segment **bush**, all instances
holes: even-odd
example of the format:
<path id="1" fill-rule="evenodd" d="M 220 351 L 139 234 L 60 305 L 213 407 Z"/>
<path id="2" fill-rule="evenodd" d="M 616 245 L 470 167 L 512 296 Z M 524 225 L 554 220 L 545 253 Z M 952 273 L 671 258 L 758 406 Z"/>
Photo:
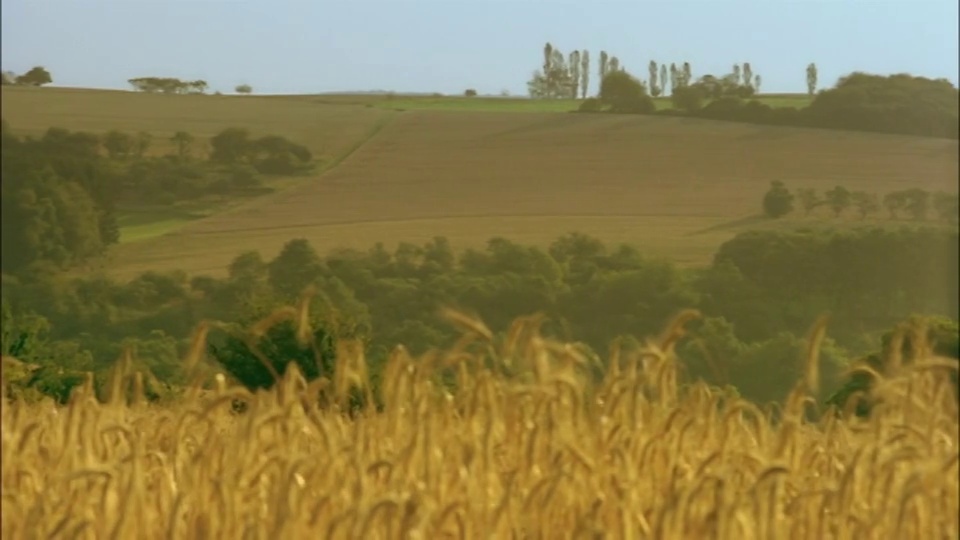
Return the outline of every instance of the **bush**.
<path id="1" fill-rule="evenodd" d="M 578 112 L 591 113 L 595 113 L 603 111 L 603 103 L 599 99 L 591 97 L 583 101 L 578 108 Z"/>
<path id="2" fill-rule="evenodd" d="M 609 106 L 611 112 L 620 113 L 647 114 L 655 112 L 656 108 L 654 101 L 647 93 L 644 85 L 638 79 L 623 71 L 615 71 L 606 75 L 601 83 L 600 96 L 600 101 L 604 104 Z"/>
<path id="3" fill-rule="evenodd" d="M 736 119 L 743 116 L 742 112 L 744 107 L 743 101 L 737 97 L 729 96 L 714 100 L 701 110 L 701 117 L 713 119 Z"/>
<path id="4" fill-rule="evenodd" d="M 793 203 L 794 197 L 781 181 L 773 181 L 763 200 L 763 206 L 764 212 L 768 217 L 776 219 L 788 214 L 793 210 Z"/>
<path id="5" fill-rule="evenodd" d="M 474 97 L 478 95 L 477 91 L 474 89 L 470 88 L 465 90 L 464 95 L 466 97 Z"/>
<path id="6" fill-rule="evenodd" d="M 674 107 L 678 109 L 689 113 L 693 113 L 702 110 L 704 98 L 703 91 L 698 87 L 681 87 L 674 90 L 671 96 L 671 101 Z"/>
<path id="7" fill-rule="evenodd" d="M 321 376 L 325 376 L 332 379 L 335 355 L 334 341 L 331 335 L 321 328 L 314 330 L 305 343 L 298 342 L 296 325 L 289 321 L 283 321 L 271 327 L 259 339 L 251 338 L 252 349 L 240 335 L 227 335 L 218 341 L 212 340 L 208 347 L 211 356 L 234 378 L 250 390 L 271 388 L 276 383 L 271 369 L 282 377 L 290 363 L 296 364 L 301 374 L 309 381 Z M 262 359 L 268 360 L 268 365 L 263 364 Z"/>

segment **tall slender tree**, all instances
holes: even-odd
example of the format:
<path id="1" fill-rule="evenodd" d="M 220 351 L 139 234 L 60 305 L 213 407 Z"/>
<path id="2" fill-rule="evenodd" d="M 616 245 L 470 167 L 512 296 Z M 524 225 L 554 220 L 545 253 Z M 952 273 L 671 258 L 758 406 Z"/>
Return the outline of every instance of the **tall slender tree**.
<path id="1" fill-rule="evenodd" d="M 665 95 L 669 84 L 668 77 L 668 69 L 666 64 L 660 64 L 660 77 L 661 91 L 661 95 Z"/>
<path id="2" fill-rule="evenodd" d="M 742 74 L 741 68 L 740 64 L 735 63 L 732 68 L 731 77 L 732 81 L 734 85 L 739 86 Z"/>
<path id="3" fill-rule="evenodd" d="M 753 87 L 753 74 L 751 64 L 748 62 L 743 62 L 742 73 L 743 85 L 749 87 Z"/>
<path id="4" fill-rule="evenodd" d="M 621 70 L 620 61 L 616 56 L 611 56 L 608 61 L 608 72 L 616 72 Z"/>
<path id="5" fill-rule="evenodd" d="M 601 83 L 608 70 L 609 57 L 607 52 L 602 50 L 600 53 L 599 66 L 599 78 Z"/>
<path id="6" fill-rule="evenodd" d="M 675 93 L 675 92 L 680 86 L 680 74 L 677 67 L 675 63 L 671 63 L 670 67 L 671 89 L 671 93 Z"/>
<path id="7" fill-rule="evenodd" d="M 579 96 L 580 73 L 581 66 L 580 57 L 580 52 L 577 50 L 573 50 L 569 55 L 568 63 L 571 85 L 571 96 L 574 100 Z"/>
<path id="8" fill-rule="evenodd" d="M 689 62 L 684 62 L 682 70 L 683 72 L 683 86 L 686 87 L 690 84 L 692 77 L 692 71 L 691 66 Z"/>
<path id="9" fill-rule="evenodd" d="M 817 68 L 815 63 L 811 63 L 807 66 L 806 73 L 806 78 L 808 93 L 811 97 L 815 93 L 817 85 Z"/>
<path id="10" fill-rule="evenodd" d="M 760 94 L 760 91 L 762 80 L 761 76 L 757 73 L 754 77 L 754 83 L 753 87 L 756 94 Z"/>
<path id="11" fill-rule="evenodd" d="M 551 71 L 551 67 L 553 56 L 553 48 L 551 43 L 547 42 L 544 47 L 543 53 L 544 57 L 544 61 L 543 70 L 544 75 L 549 76 Z"/>
<path id="12" fill-rule="evenodd" d="M 651 60 L 648 66 L 649 74 L 649 91 L 651 96 L 658 97 L 662 94 L 662 81 L 658 81 L 658 77 L 659 69 L 656 61 Z"/>
<path id="13" fill-rule="evenodd" d="M 581 94 L 583 99 L 586 99 L 589 85 L 590 69 L 590 58 L 588 50 L 584 49 L 581 53 L 581 59 L 580 73 L 581 79 Z"/>

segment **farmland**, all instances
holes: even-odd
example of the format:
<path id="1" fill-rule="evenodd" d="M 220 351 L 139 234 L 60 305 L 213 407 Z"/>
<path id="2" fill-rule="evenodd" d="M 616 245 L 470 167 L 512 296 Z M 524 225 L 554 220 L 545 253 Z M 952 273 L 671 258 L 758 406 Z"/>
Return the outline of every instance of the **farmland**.
<path id="1" fill-rule="evenodd" d="M 205 151 L 204 142 L 226 128 L 241 127 L 256 135 L 282 135 L 296 140 L 311 150 L 318 157 L 319 171 L 335 164 L 359 146 L 394 115 L 393 111 L 347 104 L 325 105 L 300 100 L 226 96 L 173 96 L 116 91 L 57 88 L 4 87 L 1 95 L 3 116 L 15 133 L 38 137 L 51 127 L 102 134 L 114 129 L 128 133 L 146 132 L 154 137 L 149 153 L 159 156 L 172 151 L 175 146 L 170 138 L 177 131 L 187 132 L 201 142 L 200 152 Z M 134 241 L 171 232 L 189 222 L 245 202 L 241 200 L 224 201 L 216 200 L 183 205 L 129 209 L 120 216 L 121 242 Z M 285 178 L 271 181 L 266 188 L 273 190 L 288 187 L 300 179 Z"/>
<path id="2" fill-rule="evenodd" d="M 29 530 L 52 538 L 71 531 L 75 537 L 204 538 L 272 537 L 387 538 L 526 537 L 536 532 L 554 538 L 893 538 L 956 538 L 958 534 L 957 413 L 947 381 L 933 369 L 912 369 L 886 381 L 883 392 L 888 405 L 870 420 L 804 419 L 804 386 L 799 385 L 782 404 L 782 421 L 730 393 L 704 386 L 678 387 L 676 360 L 665 352 L 679 325 L 645 353 L 614 360 L 604 380 L 591 383 L 582 370 L 585 362 L 557 343 L 542 341 L 529 321 L 518 320 L 513 341 L 492 340 L 481 323 L 466 321 L 475 330 L 470 341 L 496 349 L 496 357 L 450 350 L 460 367 L 457 393 L 436 392 L 433 363 L 417 362 L 400 351 L 386 369 L 382 411 L 364 410 L 351 420 L 335 408 L 346 403 L 347 380 L 368 392 L 362 360 L 350 346 L 338 360 L 336 390 L 322 392 L 324 407 L 314 403 L 321 385 L 309 384 L 292 368 L 273 391 L 254 393 L 219 382 L 215 391 L 189 394 L 168 405 L 143 404 L 142 379 L 118 370 L 116 389 L 134 388 L 130 404 L 118 390 L 104 404 L 97 401 L 88 382 L 65 407 L 17 402 L 2 408 L 3 485 L 18 496 L 4 498 L 3 537 L 23 537 Z M 514 380 L 497 374 L 507 363 L 525 375 Z M 244 416 L 228 412 L 235 398 L 250 404 Z M 816 384 L 816 372 L 808 358 L 805 382 Z"/>
<path id="3" fill-rule="evenodd" d="M 621 537 L 957 537 L 955 361 L 956 351 L 956 231 L 948 213 L 877 207 L 865 218 L 824 205 L 775 220 L 760 214 L 771 181 L 822 192 L 838 186 L 869 196 L 907 190 L 956 193 L 958 158 L 956 140 L 733 123 L 671 116 L 560 113 L 561 102 L 459 98 L 167 96 L 17 89 L 4 93 L 5 116 L 21 134 L 39 135 L 52 126 L 103 133 L 111 130 L 195 133 L 201 143 L 230 126 L 291 137 L 308 145 L 321 162 L 310 175 L 272 178 L 266 194 L 213 206 L 202 200 L 118 211 L 122 242 L 75 271 L 104 270 L 74 280 L 24 267 L 4 281 L 3 439 L 4 503 L 3 537 L 21 537 L 29 527 L 48 536 L 237 537 L 241 536 L 432 537 L 616 532 Z M 5 192 L 29 234 L 11 235 L 28 255 L 63 256 L 36 241 L 43 234 L 79 251 L 100 216 L 71 197 L 84 176 L 83 161 L 62 163 L 53 143 L 76 141 L 62 135 L 51 143 L 5 139 L 17 171 Z M 155 149 L 154 163 L 224 165 L 182 153 L 170 142 Z M 130 165 L 98 154 L 96 139 L 90 170 Z M 63 167 L 62 192 L 50 188 L 56 165 Z M 859 376 L 881 372 L 883 384 L 864 383 Z M 44 210 L 57 233 L 36 226 Z M 905 227 L 909 215 L 930 228 Z M 917 354 L 905 363 L 894 347 Z M 49 162 L 29 162 L 34 148 Z"/>
<path id="4" fill-rule="evenodd" d="M 683 118 L 561 114 L 576 107 L 576 101 L 388 95 L 214 96 L 179 96 L 71 89 L 6 87 L 2 93 L 4 116 L 16 132 L 37 136 L 51 126 L 101 133 L 111 130 L 154 132 L 158 142 L 151 151 L 160 154 L 173 148 L 168 136 L 181 129 L 204 141 L 226 127 L 244 127 L 253 133 L 289 136 L 314 151 L 321 166 L 310 177 L 272 179 L 268 187 L 275 193 L 259 198 L 124 209 L 119 216 L 121 242 L 99 266 L 122 279 L 147 270 L 183 269 L 190 273 L 220 273 L 239 250 L 256 249 L 271 257 L 292 236 L 307 238 L 323 251 L 339 247 L 365 248 L 375 243 L 421 242 L 442 234 L 460 248 L 478 246 L 494 235 L 542 246 L 561 232 L 578 230 L 610 242 L 627 242 L 685 265 L 705 263 L 719 244 L 745 228 L 820 226 L 823 215 L 770 222 L 758 218 L 760 199 L 773 179 L 794 187 L 830 188 L 836 185 L 878 193 L 914 187 L 955 192 L 957 142 L 938 139 L 743 124 Z M 761 96 L 771 106 L 799 106 L 808 98 L 801 95 Z"/>
<path id="5" fill-rule="evenodd" d="M 338 247 L 365 248 L 380 240 L 391 246 L 401 241 L 420 242 L 441 234 L 459 247 L 476 247 L 495 235 L 541 246 L 560 232 L 577 230 L 608 241 L 632 243 L 650 253 L 688 264 L 706 263 L 718 245 L 745 227 L 816 225 L 823 215 L 773 224 L 757 218 L 760 200 L 772 180 L 782 180 L 791 187 L 831 188 L 836 185 L 880 193 L 913 187 L 954 190 L 957 167 L 956 141 L 752 125 L 675 118 L 457 112 L 453 111 L 410 111 L 401 113 L 343 163 L 318 178 L 238 210 L 195 222 L 172 235 L 116 248 L 108 267 L 120 277 L 151 269 L 174 269 L 217 274 L 242 249 L 257 249 L 272 257 L 289 237 L 307 237 L 321 252 Z"/>

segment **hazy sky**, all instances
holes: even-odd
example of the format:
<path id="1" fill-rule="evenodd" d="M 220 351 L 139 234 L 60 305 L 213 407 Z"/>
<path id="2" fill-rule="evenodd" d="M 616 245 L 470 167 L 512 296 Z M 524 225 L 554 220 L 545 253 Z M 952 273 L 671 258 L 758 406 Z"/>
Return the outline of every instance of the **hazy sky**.
<path id="1" fill-rule="evenodd" d="M 658 0 L 578 0 L 312 0 L 2 0 L 2 69 L 20 73 L 38 64 L 51 70 L 56 85 L 128 89 L 127 79 L 140 76 L 165 76 L 208 80 L 212 90 L 230 91 L 237 83 L 251 83 L 256 93 L 307 93 L 344 90 L 383 90 L 458 93 L 469 87 L 491 94 L 506 89 L 515 94 L 525 94 L 528 77 L 542 62 L 542 46 L 547 40 L 566 53 L 573 49 L 589 49 L 595 63 L 601 49 L 618 56 L 626 69 L 646 80 L 647 62 L 690 62 L 695 75 L 728 73 L 733 63 L 748 61 L 763 78 L 763 92 L 796 92 L 805 90 L 805 66 L 813 60 L 819 66 L 821 86 L 831 86 L 838 77 L 855 70 L 879 73 L 908 72 L 919 75 L 947 78 L 958 83 L 958 0 L 869 1 L 865 0 Z"/>

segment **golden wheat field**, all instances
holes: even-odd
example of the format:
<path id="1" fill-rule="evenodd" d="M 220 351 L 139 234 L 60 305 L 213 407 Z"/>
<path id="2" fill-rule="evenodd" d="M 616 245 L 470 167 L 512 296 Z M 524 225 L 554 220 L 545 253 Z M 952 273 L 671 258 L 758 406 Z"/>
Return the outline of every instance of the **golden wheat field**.
<path id="1" fill-rule="evenodd" d="M 684 265 L 708 262 L 718 246 L 738 231 L 731 224 L 758 214 L 762 197 L 772 180 L 782 180 L 790 187 L 829 189 L 837 185 L 879 193 L 912 187 L 956 191 L 958 152 L 957 141 L 810 129 L 769 127 L 691 119 L 605 115 L 405 111 L 337 167 L 315 180 L 232 212 L 193 223 L 173 235 L 117 248 L 107 270 L 124 278 L 149 269 L 174 268 L 220 275 L 238 251 L 255 248 L 270 258 L 292 237 L 308 238 L 321 252 L 338 247 L 365 249 L 379 241 L 391 246 L 400 241 L 424 242 L 438 235 L 447 236 L 456 247 L 478 247 L 497 235 L 533 245 L 547 244 L 564 231 L 579 231 L 609 242 L 629 242 L 650 254 L 667 257 Z M 824 215 L 794 220 L 812 223 L 824 220 Z"/>
<path id="2" fill-rule="evenodd" d="M 892 357 L 873 395 L 882 402 L 869 421 L 840 420 L 834 413 L 809 421 L 807 391 L 817 387 L 816 345 L 806 359 L 806 375 L 780 407 L 764 409 L 702 384 L 682 385 L 672 345 L 691 313 L 685 313 L 641 352 L 614 354 L 602 381 L 584 375 L 590 362 L 575 346 L 540 339 L 537 318 L 519 319 L 501 340 L 478 322 L 457 317 L 465 336 L 454 349 L 415 360 L 398 347 L 384 369 L 381 411 L 362 409 L 351 416 L 337 411 L 351 387 L 370 392 L 361 349 L 341 343 L 335 377 L 307 383 L 291 369 L 273 391 L 252 395 L 219 377 L 212 392 L 191 391 L 181 401 L 155 406 L 136 399 L 144 379 L 119 370 L 111 395 L 121 396 L 130 384 L 132 401 L 97 402 L 88 386 L 75 392 L 67 407 L 13 401 L 2 408 L 3 538 L 499 538 L 946 539 L 960 536 L 957 402 L 945 372 L 949 363 L 921 354 L 910 365 Z M 438 373 L 453 374 L 458 390 L 451 394 L 436 384 Z M 231 403 L 238 398 L 249 402 L 245 414 L 230 413 Z M 202 365 L 194 354 L 187 364 Z"/>

